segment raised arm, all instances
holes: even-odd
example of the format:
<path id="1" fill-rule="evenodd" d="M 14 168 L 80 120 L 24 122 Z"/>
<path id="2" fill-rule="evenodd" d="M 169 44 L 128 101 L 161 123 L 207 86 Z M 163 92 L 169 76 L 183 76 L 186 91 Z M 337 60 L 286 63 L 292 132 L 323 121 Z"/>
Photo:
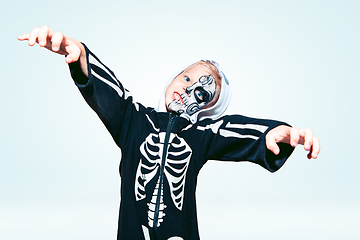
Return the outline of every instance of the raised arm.
<path id="1" fill-rule="evenodd" d="M 66 56 L 65 60 L 67 63 L 71 63 L 79 61 L 82 71 L 87 78 L 88 74 L 86 54 L 84 46 L 78 41 L 74 39 L 70 38 L 66 36 L 60 32 L 54 32 L 47 26 L 43 26 L 39 28 L 39 27 L 33 29 L 30 33 L 23 34 L 18 36 L 18 40 L 22 41 L 27 40 L 29 46 L 34 46 L 37 42 L 41 48 L 43 47 L 55 53 Z"/>
<path id="2" fill-rule="evenodd" d="M 129 91 L 125 89 L 121 82 L 117 79 L 114 73 L 106 66 L 83 44 L 78 41 L 68 37 L 59 32 L 54 32 L 46 26 L 34 29 L 30 33 L 21 35 L 17 38 L 21 41 L 27 40 L 30 47 L 37 43 L 41 46 L 55 53 L 66 56 L 66 63 L 68 63 L 71 76 L 85 100 L 96 113 L 102 121 L 118 145 L 121 146 L 126 143 L 128 132 L 134 120 L 135 116 L 139 117 L 144 115 L 136 113 L 140 111 L 144 111 L 144 107 L 140 104 L 134 103 L 131 95 Z"/>

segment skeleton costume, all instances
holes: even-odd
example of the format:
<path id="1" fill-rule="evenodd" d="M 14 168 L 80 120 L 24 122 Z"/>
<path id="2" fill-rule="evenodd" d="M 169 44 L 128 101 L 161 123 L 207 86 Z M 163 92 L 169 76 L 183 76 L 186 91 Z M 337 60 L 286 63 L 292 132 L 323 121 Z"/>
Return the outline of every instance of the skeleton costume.
<path id="1" fill-rule="evenodd" d="M 265 136 L 270 129 L 286 123 L 276 121 L 250 118 L 239 115 L 235 115 L 219 117 L 226 108 L 229 102 L 229 84 L 221 71 L 222 85 L 219 101 L 212 107 L 192 114 L 181 113 L 180 116 L 164 111 L 165 105 L 161 104 L 158 111 L 135 102 L 130 94 L 117 79 L 112 71 L 108 68 L 85 46 L 88 64 L 89 78 L 83 75 L 78 62 L 69 65 L 72 77 L 86 101 L 97 114 L 102 121 L 121 150 L 122 154 L 119 170 L 121 179 L 121 198 L 118 227 L 118 239 L 125 240 L 181 240 L 198 240 L 199 236 L 197 223 L 195 195 L 198 173 L 207 160 L 236 161 L 247 161 L 255 163 L 272 172 L 276 171 L 282 166 L 294 149 L 289 145 L 280 143 L 281 153 L 276 156 L 266 149 Z"/>

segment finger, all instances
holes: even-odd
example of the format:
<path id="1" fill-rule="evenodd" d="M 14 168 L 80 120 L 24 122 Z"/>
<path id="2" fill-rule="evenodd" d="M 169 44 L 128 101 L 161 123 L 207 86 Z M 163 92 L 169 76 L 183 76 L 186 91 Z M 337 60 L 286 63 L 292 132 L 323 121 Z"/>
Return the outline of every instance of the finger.
<path id="1" fill-rule="evenodd" d="M 296 147 L 299 141 L 299 130 L 296 128 L 292 127 L 290 130 L 290 143 L 292 147 Z"/>
<path id="2" fill-rule="evenodd" d="M 30 35 L 28 32 L 27 34 L 23 34 L 17 37 L 17 39 L 21 41 L 28 40 L 29 39 L 29 35 Z"/>
<path id="3" fill-rule="evenodd" d="M 313 137 L 313 143 L 312 148 L 310 152 L 311 153 L 311 157 L 315 159 L 317 158 L 319 153 L 320 153 L 320 142 L 318 138 L 317 137 Z"/>
<path id="4" fill-rule="evenodd" d="M 57 52 L 58 51 L 60 50 L 60 47 L 64 39 L 64 35 L 60 32 L 55 32 L 52 37 L 51 39 L 52 45 L 52 50 Z"/>
<path id="5" fill-rule="evenodd" d="M 306 151 L 310 151 L 312 147 L 313 143 L 313 133 L 311 129 L 304 129 L 302 134 L 304 137 L 304 148 Z"/>
<path id="6" fill-rule="evenodd" d="M 39 31 L 38 34 L 38 38 L 39 46 L 43 47 L 47 44 L 48 38 L 48 37 L 52 37 L 50 36 L 49 35 L 50 30 L 48 26 L 42 26 Z"/>
<path id="7" fill-rule="evenodd" d="M 271 135 L 266 135 L 266 147 L 276 155 L 278 155 L 280 151 L 280 150 L 276 142 L 275 138 Z"/>
<path id="8" fill-rule="evenodd" d="M 65 60 L 66 60 L 67 63 L 70 63 L 75 62 L 79 60 L 80 54 L 81 53 L 79 48 L 75 45 L 71 45 L 66 47 L 66 52 L 67 50 L 68 54 Z"/>
<path id="9" fill-rule="evenodd" d="M 30 32 L 29 36 L 28 45 L 30 46 L 34 46 L 37 41 L 38 37 L 38 34 L 40 30 L 40 28 L 35 28 Z"/>

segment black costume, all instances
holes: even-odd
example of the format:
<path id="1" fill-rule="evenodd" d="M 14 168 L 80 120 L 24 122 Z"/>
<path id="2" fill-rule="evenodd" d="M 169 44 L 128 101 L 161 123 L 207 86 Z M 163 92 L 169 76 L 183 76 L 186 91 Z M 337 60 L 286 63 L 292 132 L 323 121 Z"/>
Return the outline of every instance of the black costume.
<path id="1" fill-rule="evenodd" d="M 89 77 L 83 75 L 78 62 L 70 64 L 71 75 L 86 101 L 97 114 L 103 122 L 122 152 L 122 158 L 120 164 L 121 188 L 121 199 L 118 230 L 118 239 L 125 240 L 152 239 L 163 240 L 172 238 L 190 240 L 199 239 L 196 211 L 195 193 L 198 173 L 203 165 L 210 159 L 225 161 L 249 161 L 260 165 L 271 172 L 278 170 L 290 155 L 293 149 L 290 145 L 280 143 L 281 153 L 276 156 L 266 149 L 265 136 L 270 129 L 286 123 L 276 121 L 250 118 L 238 115 L 224 116 L 216 120 L 204 119 L 193 124 L 187 119 L 168 112 L 159 112 L 135 102 L 130 94 L 116 78 L 112 71 L 100 62 L 97 57 L 85 47 L 87 53 Z"/>

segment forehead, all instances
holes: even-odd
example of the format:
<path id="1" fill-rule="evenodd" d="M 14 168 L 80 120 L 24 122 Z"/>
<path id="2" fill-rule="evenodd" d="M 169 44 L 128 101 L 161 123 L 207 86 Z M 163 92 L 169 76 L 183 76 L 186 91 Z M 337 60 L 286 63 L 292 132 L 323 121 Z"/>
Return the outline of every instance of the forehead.
<path id="1" fill-rule="evenodd" d="M 199 63 L 197 63 L 188 67 L 182 72 L 187 73 L 188 73 L 196 75 L 214 75 L 213 69 L 212 71 L 207 65 Z"/>

